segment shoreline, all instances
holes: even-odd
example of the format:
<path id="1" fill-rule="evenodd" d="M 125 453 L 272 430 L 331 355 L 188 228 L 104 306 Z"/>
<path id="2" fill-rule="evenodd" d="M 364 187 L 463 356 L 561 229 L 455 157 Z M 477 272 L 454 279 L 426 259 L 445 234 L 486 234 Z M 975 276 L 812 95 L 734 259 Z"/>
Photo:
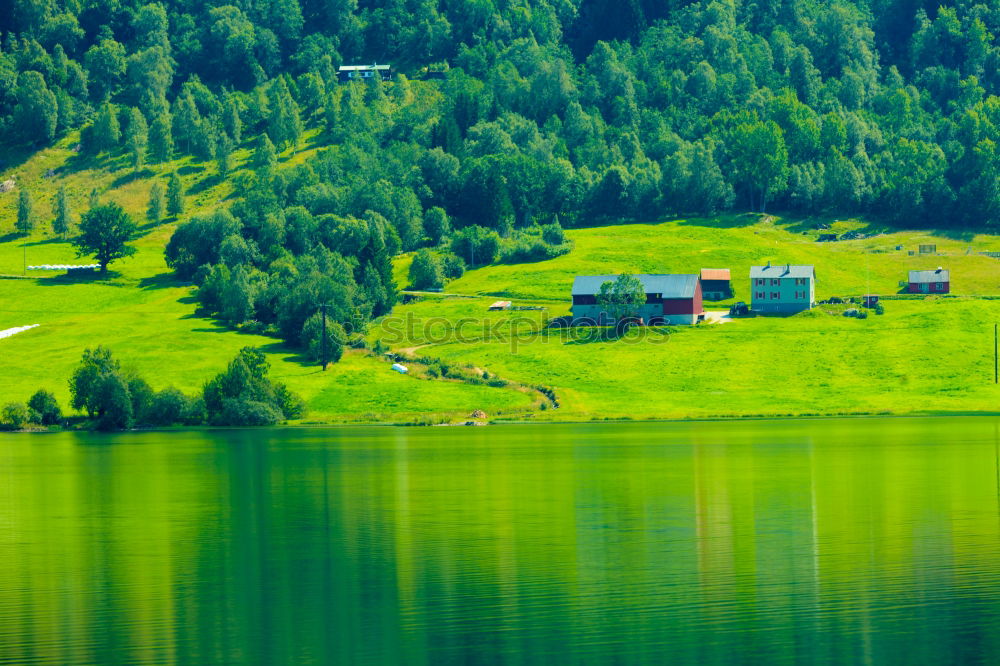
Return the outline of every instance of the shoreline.
<path id="1" fill-rule="evenodd" d="M 290 429 L 355 428 L 404 428 L 498 426 L 527 426 L 651 424 L 714 423 L 728 423 L 750 421 L 791 421 L 853 419 L 892 419 L 1000 417 L 1000 410 L 993 411 L 885 413 L 814 414 L 792 415 L 747 415 L 637 419 L 608 417 L 604 418 L 559 420 L 504 419 L 490 420 L 473 419 L 435 424 L 385 421 L 380 422 L 370 421 L 315 423 L 284 423 L 271 426 L 183 426 L 159 428 L 154 427 L 115 431 L 103 431 L 78 428 L 43 428 L 0 431 L 0 434 L 29 435 L 42 435 L 66 433 L 105 434 L 178 433 L 222 431 L 264 431 Z"/>

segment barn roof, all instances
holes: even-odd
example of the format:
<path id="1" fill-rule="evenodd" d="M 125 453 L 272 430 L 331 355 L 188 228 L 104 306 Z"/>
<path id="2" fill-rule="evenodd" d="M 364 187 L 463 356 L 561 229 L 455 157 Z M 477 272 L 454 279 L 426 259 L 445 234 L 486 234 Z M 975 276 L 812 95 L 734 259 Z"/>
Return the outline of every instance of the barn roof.
<path id="1" fill-rule="evenodd" d="M 750 270 L 750 278 L 815 278 L 814 265 L 769 264 L 765 266 L 752 266 Z"/>
<path id="2" fill-rule="evenodd" d="M 730 269 L 713 269 L 703 268 L 701 271 L 700 276 L 702 280 L 712 280 L 729 281 L 731 278 L 730 273 Z"/>
<path id="3" fill-rule="evenodd" d="M 661 293 L 664 298 L 694 298 L 699 276 L 692 274 L 640 274 L 634 276 L 641 282 L 646 293 Z M 599 293 L 601 286 L 604 282 L 617 280 L 618 275 L 599 275 L 595 276 L 575 276 L 572 292 L 573 295 L 595 295 Z"/>
<path id="4" fill-rule="evenodd" d="M 925 283 L 950 282 L 950 271 L 942 268 L 934 270 L 913 270 L 909 271 L 909 283 Z"/>

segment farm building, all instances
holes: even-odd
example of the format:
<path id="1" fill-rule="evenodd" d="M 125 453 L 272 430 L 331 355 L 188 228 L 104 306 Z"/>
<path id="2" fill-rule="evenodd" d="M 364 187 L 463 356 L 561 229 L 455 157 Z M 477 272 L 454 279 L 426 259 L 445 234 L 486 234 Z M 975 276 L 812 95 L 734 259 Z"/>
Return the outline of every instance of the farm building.
<path id="1" fill-rule="evenodd" d="M 731 282 L 730 269 L 707 269 L 703 268 L 700 273 L 700 277 L 703 293 L 704 300 L 723 300 L 733 297 Z"/>
<path id="2" fill-rule="evenodd" d="M 491 304 L 488 309 L 490 311 L 496 311 L 507 310 L 511 309 L 512 305 L 512 301 L 499 300 L 501 301 L 496 301 Z"/>
<path id="3" fill-rule="evenodd" d="M 812 265 L 793 265 L 787 264 L 773 265 L 769 262 L 764 266 L 752 266 L 750 272 L 751 294 L 751 310 L 763 313 L 793 313 L 811 309 L 815 304 L 815 285 L 816 279 L 815 270 Z"/>
<path id="4" fill-rule="evenodd" d="M 691 325 L 704 318 L 701 281 L 698 274 L 645 274 L 634 276 L 642 283 L 647 302 L 639 307 L 639 315 L 647 324 Z M 614 275 L 576 276 L 572 290 L 572 315 L 575 324 L 588 320 L 601 324 L 611 324 L 613 319 L 596 301 L 604 282 L 614 282 L 618 276 Z"/>
<path id="5" fill-rule="evenodd" d="M 941 294 L 950 292 L 950 272 L 940 267 L 935 270 L 909 270 L 908 289 L 908 293 L 930 293 Z"/>
<path id="6" fill-rule="evenodd" d="M 392 76 L 390 65 L 383 65 L 374 64 L 370 65 L 350 65 L 340 66 L 338 70 L 338 83 L 344 83 L 360 80 L 363 81 L 370 79 L 377 74 L 381 77 L 382 81 L 390 81 Z"/>

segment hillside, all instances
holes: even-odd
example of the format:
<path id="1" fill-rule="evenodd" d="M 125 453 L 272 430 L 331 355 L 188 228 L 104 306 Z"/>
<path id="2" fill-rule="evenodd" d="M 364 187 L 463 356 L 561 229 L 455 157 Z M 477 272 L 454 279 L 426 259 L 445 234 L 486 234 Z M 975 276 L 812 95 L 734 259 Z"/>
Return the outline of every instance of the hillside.
<path id="1" fill-rule="evenodd" d="M 240 3 L 125 0 L 115 3 L 16 0 L 0 17 L 0 181 L 13 189 L 0 195 L 0 265 L 3 326 L 42 325 L 8 340 L 0 390 L 19 400 L 43 384 L 66 400 L 65 378 L 83 348 L 104 342 L 156 384 L 194 391 L 246 343 L 266 346 L 277 376 L 306 398 L 315 420 L 448 420 L 482 409 L 492 416 L 521 414 L 548 404 L 536 387 L 551 384 L 565 393 L 559 417 L 627 416 L 592 396 L 559 370 L 573 359 L 499 355 L 488 349 L 433 347 L 438 352 L 491 377 L 442 378 L 434 362 L 402 378 L 359 348 L 381 336 L 370 325 L 407 314 L 476 315 L 479 301 L 452 299 L 403 302 L 402 287 L 445 288 L 452 294 L 543 302 L 557 315 L 574 274 L 730 267 L 738 283 L 754 261 L 816 263 L 820 296 L 894 293 L 909 268 L 929 268 L 926 257 L 908 255 L 921 242 L 935 242 L 963 297 L 996 296 L 995 261 L 978 253 L 1000 249 L 992 234 L 1000 225 L 1000 9 L 971 2 L 801 1 L 765 5 L 735 0 L 618 3 L 605 0 L 334 2 L 291 0 Z M 106 279 L 23 273 L 26 265 L 71 263 L 80 220 L 113 202 L 140 224 L 135 256 L 114 262 Z M 925 331 L 919 304 L 904 303 L 877 321 L 856 322 L 874 331 L 906 316 L 899 349 L 931 343 L 942 349 L 989 323 L 991 302 L 952 299 L 933 306 L 956 315 Z M 706 408 L 678 398 L 666 406 L 633 411 L 651 416 L 767 411 L 757 397 Z M 845 387 L 866 377 L 844 371 L 842 401 L 833 389 L 809 399 L 818 410 L 864 411 L 867 398 Z M 866 233 L 865 240 L 816 243 L 817 222 Z M 331 348 L 346 355 L 326 376 L 313 369 Z M 973 377 L 980 367 L 965 357 L 947 363 L 957 376 Z M 986 409 L 989 399 L 977 393 L 946 407 Z M 341 65 L 361 66 L 362 82 L 342 81 Z M 406 351 L 425 342 L 416 332 L 391 344 Z M 954 388 L 932 381 L 915 390 L 924 397 Z M 736 327 L 764 335 L 775 322 L 761 320 Z M 830 319 L 795 343 L 849 323 Z M 686 331 L 670 339 L 690 339 L 694 355 L 708 340 Z M 731 345 L 734 360 L 762 352 Z M 807 360 L 787 373 L 809 376 Z M 170 212 L 152 202 L 164 190 Z M 846 337 L 840 356 L 858 353 Z M 625 355 L 625 367 L 649 359 Z M 884 408 L 906 412 L 893 398 Z"/>

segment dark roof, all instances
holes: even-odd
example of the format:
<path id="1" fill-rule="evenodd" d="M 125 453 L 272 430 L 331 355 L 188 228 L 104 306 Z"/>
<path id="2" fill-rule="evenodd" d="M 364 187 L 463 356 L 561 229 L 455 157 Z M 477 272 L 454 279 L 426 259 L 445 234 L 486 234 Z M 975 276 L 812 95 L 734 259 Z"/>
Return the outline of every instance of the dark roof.
<path id="1" fill-rule="evenodd" d="M 702 268 L 700 276 L 702 280 L 710 280 L 729 281 L 731 278 L 730 269 L 714 269 Z"/>
<path id="2" fill-rule="evenodd" d="M 813 265 L 770 264 L 766 266 L 752 266 L 750 270 L 750 278 L 815 278 L 815 271 Z"/>
<path id="3" fill-rule="evenodd" d="M 634 276 L 642 283 L 645 293 L 661 293 L 664 298 L 694 298 L 697 284 L 700 276 L 692 274 L 640 274 Z M 604 282 L 617 280 L 618 275 L 600 275 L 596 276 L 575 276 L 572 292 L 573 295 L 595 295 L 599 293 L 601 286 Z"/>
<path id="4" fill-rule="evenodd" d="M 937 270 L 913 270 L 909 271 L 909 283 L 925 283 L 950 282 L 950 271 L 939 267 Z"/>

